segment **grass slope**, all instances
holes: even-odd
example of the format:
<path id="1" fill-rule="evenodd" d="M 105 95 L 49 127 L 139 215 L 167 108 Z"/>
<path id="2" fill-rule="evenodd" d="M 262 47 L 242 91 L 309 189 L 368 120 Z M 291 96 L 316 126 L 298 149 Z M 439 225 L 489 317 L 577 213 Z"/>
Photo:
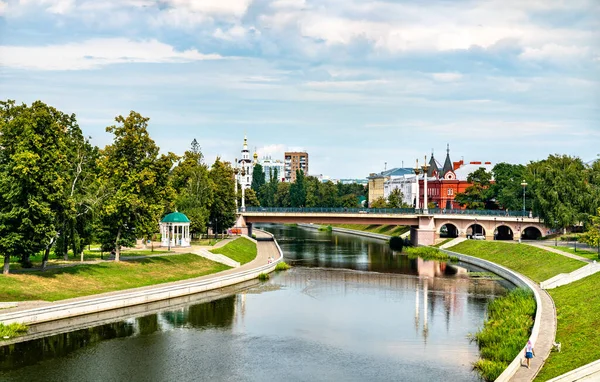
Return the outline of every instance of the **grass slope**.
<path id="1" fill-rule="evenodd" d="M 600 359 L 600 272 L 571 284 L 548 291 L 556 304 L 557 312 L 557 330 L 556 341 L 562 344 L 561 353 L 553 352 L 550 356 L 536 380 L 537 381 L 546 381 Z"/>
<path id="2" fill-rule="evenodd" d="M 574 248 L 561 246 L 552 246 L 552 248 L 565 252 L 573 254 L 589 259 L 593 260 L 597 260 L 598 258 L 598 253 L 596 252 L 592 252 L 587 250 L 583 250 L 579 249 L 576 252 Z"/>
<path id="3" fill-rule="evenodd" d="M 379 234 L 391 236 L 398 236 L 410 230 L 410 227 L 405 226 L 387 225 L 374 225 L 352 224 L 331 224 L 332 228 L 333 227 L 348 229 Z"/>
<path id="4" fill-rule="evenodd" d="M 45 272 L 34 272 L 23 274 L 14 274 L 6 276 L 0 276 L 0 301 L 12 301 L 41 300 L 52 301 L 157 284 L 193 278 L 222 271 L 230 268 L 225 265 L 214 262 L 192 254 L 150 258 L 128 261 L 116 262 L 108 262 L 90 265 L 86 264 L 60 269 L 52 269 Z"/>
<path id="5" fill-rule="evenodd" d="M 488 260 L 507 267 L 528 277 L 537 282 L 545 281 L 561 273 L 569 273 L 586 265 L 586 263 L 557 254 L 538 248 L 526 245 L 488 241 L 468 240 L 449 248 L 449 250 L 468 255 Z"/>
<path id="6" fill-rule="evenodd" d="M 255 259 L 257 254 L 257 247 L 255 243 L 248 239 L 241 237 L 231 242 L 220 248 L 214 249 L 210 252 L 217 254 L 221 254 L 234 260 L 238 262 L 243 265 Z"/>

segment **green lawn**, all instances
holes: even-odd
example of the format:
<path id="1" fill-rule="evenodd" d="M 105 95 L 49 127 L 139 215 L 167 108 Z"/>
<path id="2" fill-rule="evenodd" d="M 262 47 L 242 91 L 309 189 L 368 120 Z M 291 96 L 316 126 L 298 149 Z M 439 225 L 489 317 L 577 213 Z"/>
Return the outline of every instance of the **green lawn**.
<path id="1" fill-rule="evenodd" d="M 332 228 L 333 227 L 348 229 L 379 234 L 391 236 L 398 236 L 410 230 L 410 227 L 406 226 L 386 225 L 376 225 L 354 224 L 331 224 Z"/>
<path id="2" fill-rule="evenodd" d="M 546 381 L 599 359 L 600 358 L 600 272 L 596 274 L 570 284 L 549 291 L 556 305 L 558 322 L 556 341 L 562 343 L 562 349 L 560 353 L 556 352 L 552 353 L 535 381 Z"/>
<path id="3" fill-rule="evenodd" d="M 53 301 L 82 296 L 157 284 L 193 278 L 226 270 L 228 266 L 214 262 L 192 254 L 185 254 L 172 256 L 148 258 L 128 261 L 114 262 L 105 262 L 97 264 L 85 264 L 59 269 L 52 269 L 45 272 L 33 272 L 22 274 L 0 275 L 0 301 L 13 301 L 40 300 Z"/>
<path id="4" fill-rule="evenodd" d="M 553 246 L 551 247 L 562 251 L 565 252 L 573 254 L 589 259 L 593 260 L 597 260 L 598 258 L 598 253 L 596 252 L 592 252 L 587 250 L 583 250 L 579 249 L 576 252 L 574 248 L 561 246 Z"/>
<path id="5" fill-rule="evenodd" d="M 238 262 L 243 265 L 255 259 L 257 254 L 257 247 L 255 243 L 245 238 L 241 237 L 233 241 L 220 248 L 214 249 L 210 252 L 217 254 L 221 254 L 234 260 Z"/>
<path id="6" fill-rule="evenodd" d="M 522 244 L 505 243 L 493 241 L 468 240 L 449 248 L 449 250 L 468 255 L 488 260 L 507 267 L 528 277 L 537 282 L 545 281 L 561 273 L 569 273 L 587 264 L 543 249 Z"/>

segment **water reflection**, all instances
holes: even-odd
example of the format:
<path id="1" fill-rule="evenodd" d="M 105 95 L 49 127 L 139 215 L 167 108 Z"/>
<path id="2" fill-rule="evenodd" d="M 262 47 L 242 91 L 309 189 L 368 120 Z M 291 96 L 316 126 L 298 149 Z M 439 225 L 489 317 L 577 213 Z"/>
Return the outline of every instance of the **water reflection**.
<path id="1" fill-rule="evenodd" d="M 482 325 L 487 304 L 493 297 L 506 293 L 502 283 L 489 280 L 474 280 L 461 276 L 457 269 L 444 263 L 409 259 L 392 253 L 383 242 L 282 227 L 269 227 L 290 240 L 281 240 L 286 259 L 309 265 L 273 275 L 269 282 L 252 285 L 234 295 L 204 303 L 189 303 L 139 317 L 130 317 L 118 322 L 0 348 L 2 380 L 53 381 L 121 380 L 134 381 L 201 380 L 237 381 L 302 380 L 384 381 L 395 380 L 424 381 L 441 380 L 478 381 L 470 366 L 478 357 L 477 347 L 467 337 Z"/>

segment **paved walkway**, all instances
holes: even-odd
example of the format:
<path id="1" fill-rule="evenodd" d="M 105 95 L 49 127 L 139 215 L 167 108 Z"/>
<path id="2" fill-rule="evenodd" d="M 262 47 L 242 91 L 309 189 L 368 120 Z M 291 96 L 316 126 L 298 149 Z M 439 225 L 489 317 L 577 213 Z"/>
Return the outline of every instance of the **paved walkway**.
<path id="1" fill-rule="evenodd" d="M 544 245 L 533 243 L 524 243 L 524 244 L 539 248 L 558 254 L 577 260 L 579 260 L 587 263 L 591 263 L 594 261 L 577 255 L 566 252 Z"/>
<path id="2" fill-rule="evenodd" d="M 276 244 L 272 241 L 257 242 L 257 255 L 255 259 L 237 268 L 233 268 L 220 272 L 191 279 L 182 280 L 169 283 L 165 283 L 144 287 L 123 290 L 85 296 L 55 302 L 39 301 L 32 301 L 18 302 L 19 306 L 12 308 L 2 309 L 0 315 L 0 321 L 2 321 L 2 314 L 28 310 L 28 309 L 49 306 L 55 304 L 63 304 L 84 301 L 92 299 L 118 295 L 128 293 L 142 291 L 149 291 L 153 289 L 161 288 L 167 286 L 174 286 L 187 283 L 191 281 L 206 281 L 215 278 L 251 270 L 260 266 L 267 264 L 269 256 L 278 259 L 279 253 Z M 270 237 L 269 235 L 257 230 L 255 231 L 256 237 Z"/>
<path id="3" fill-rule="evenodd" d="M 511 381 L 520 382 L 527 382 L 532 381 L 542 368 L 552 349 L 552 344 L 554 343 L 557 329 L 556 316 L 556 311 L 554 303 L 552 299 L 546 291 L 541 289 L 534 281 L 531 282 L 539 294 L 542 301 L 542 309 L 540 329 L 537 341 L 534 345 L 536 356 L 532 360 L 530 369 L 526 368 L 526 363 L 524 358 L 524 354 L 520 354 L 522 361 L 522 365 L 511 379 Z"/>

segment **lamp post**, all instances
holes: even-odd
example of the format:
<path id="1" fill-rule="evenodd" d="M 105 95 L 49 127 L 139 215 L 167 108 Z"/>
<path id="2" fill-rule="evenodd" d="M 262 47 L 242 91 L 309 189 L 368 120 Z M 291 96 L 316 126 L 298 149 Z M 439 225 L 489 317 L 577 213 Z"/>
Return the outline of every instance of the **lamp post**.
<path id="1" fill-rule="evenodd" d="M 170 253 L 171 247 L 171 237 L 172 223 L 168 223 L 167 227 L 168 229 L 168 250 Z"/>
<path id="2" fill-rule="evenodd" d="M 521 184 L 521 185 L 523 188 L 523 210 L 522 215 L 524 218 L 525 214 L 525 206 L 526 188 L 527 184 L 524 179 Z"/>
<path id="3" fill-rule="evenodd" d="M 235 161 L 234 176 L 235 188 L 235 192 L 236 198 L 235 196 L 236 211 L 238 211 L 238 202 L 237 198 L 238 186 L 238 172 L 239 174 L 238 161 L 236 157 Z"/>
<path id="4" fill-rule="evenodd" d="M 241 204 L 241 211 L 244 212 L 245 212 L 245 185 L 242 185 L 242 189 Z M 245 169 L 246 168 L 242 167 L 241 173 L 242 179 L 246 174 Z M 236 198 L 237 200 L 237 197 Z"/>
<path id="5" fill-rule="evenodd" d="M 494 217 L 494 240 L 497 240 L 497 230 L 496 221 L 496 217 Z"/>
<path id="6" fill-rule="evenodd" d="M 424 214 L 428 214 L 427 196 L 428 192 L 428 187 L 427 183 L 428 173 L 427 173 L 429 166 L 427 163 L 427 157 L 425 154 L 425 163 L 422 167 L 424 176 L 424 195 L 423 208 L 423 212 Z"/>
<path id="7" fill-rule="evenodd" d="M 419 167 L 418 160 L 417 158 L 416 162 L 416 166 L 414 169 L 414 171 L 416 175 L 416 188 L 415 207 L 415 213 L 418 213 L 419 207 L 420 198 L 419 181 L 419 175 L 421 171 Z"/>

